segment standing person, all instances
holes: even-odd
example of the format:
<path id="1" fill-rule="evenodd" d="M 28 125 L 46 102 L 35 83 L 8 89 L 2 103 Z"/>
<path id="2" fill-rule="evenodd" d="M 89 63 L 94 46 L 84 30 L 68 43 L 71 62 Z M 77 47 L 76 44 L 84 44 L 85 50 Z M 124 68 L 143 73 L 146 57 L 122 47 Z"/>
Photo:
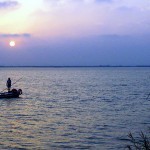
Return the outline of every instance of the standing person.
<path id="1" fill-rule="evenodd" d="M 6 85 L 8 89 L 8 93 L 10 91 L 11 85 L 11 80 L 12 79 L 8 78 Z"/>

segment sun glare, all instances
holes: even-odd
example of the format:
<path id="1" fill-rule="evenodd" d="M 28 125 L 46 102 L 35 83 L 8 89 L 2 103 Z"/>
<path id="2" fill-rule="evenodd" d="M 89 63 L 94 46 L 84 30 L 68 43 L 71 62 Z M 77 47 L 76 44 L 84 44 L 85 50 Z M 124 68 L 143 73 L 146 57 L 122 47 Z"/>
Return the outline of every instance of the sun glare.
<path id="1" fill-rule="evenodd" d="M 10 41 L 9 44 L 12 48 L 13 47 L 16 45 L 15 42 L 16 41 Z"/>

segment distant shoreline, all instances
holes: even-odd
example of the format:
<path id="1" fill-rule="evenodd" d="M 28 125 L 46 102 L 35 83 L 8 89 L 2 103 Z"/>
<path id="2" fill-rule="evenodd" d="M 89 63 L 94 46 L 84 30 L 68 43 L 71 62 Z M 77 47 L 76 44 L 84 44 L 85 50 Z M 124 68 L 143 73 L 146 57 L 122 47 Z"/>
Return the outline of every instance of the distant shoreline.
<path id="1" fill-rule="evenodd" d="M 150 65 L 134 65 L 132 66 L 128 65 L 130 66 L 122 65 L 113 65 L 115 66 L 111 65 L 100 65 L 98 66 L 0 66 L 0 68 L 90 68 L 88 67 L 93 68 L 103 68 L 101 67 L 106 68 L 104 67 L 109 68 L 110 68 L 117 67 L 115 68 L 119 67 L 121 68 L 122 67 L 150 67 Z"/>

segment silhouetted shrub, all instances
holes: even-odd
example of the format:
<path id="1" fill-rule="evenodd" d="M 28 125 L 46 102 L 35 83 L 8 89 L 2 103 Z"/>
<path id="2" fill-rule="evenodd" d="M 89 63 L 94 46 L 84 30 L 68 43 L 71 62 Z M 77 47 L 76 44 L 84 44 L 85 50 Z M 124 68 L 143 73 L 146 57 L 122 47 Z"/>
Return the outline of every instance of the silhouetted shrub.
<path id="1" fill-rule="evenodd" d="M 127 146 L 128 150 L 150 150 L 150 141 L 148 140 L 150 140 L 148 136 L 142 132 L 140 132 L 139 135 L 139 137 L 135 138 L 132 133 L 128 133 L 130 134 L 128 136 L 131 143 L 131 144 Z"/>

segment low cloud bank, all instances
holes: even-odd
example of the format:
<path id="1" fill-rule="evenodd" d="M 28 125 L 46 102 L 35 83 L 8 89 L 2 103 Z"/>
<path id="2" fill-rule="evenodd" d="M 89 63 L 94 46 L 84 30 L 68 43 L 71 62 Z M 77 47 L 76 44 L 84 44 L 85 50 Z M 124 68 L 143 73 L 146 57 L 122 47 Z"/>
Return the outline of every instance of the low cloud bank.
<path id="1" fill-rule="evenodd" d="M 0 2 L 0 9 L 11 8 L 12 8 L 16 6 L 20 4 L 16 1 L 2 1 L 4 2 Z"/>
<path id="2" fill-rule="evenodd" d="M 22 33 L 24 34 L 0 34 L 0 38 L 18 38 L 22 37 L 23 38 L 27 38 L 31 37 L 31 34 L 27 33 Z"/>

